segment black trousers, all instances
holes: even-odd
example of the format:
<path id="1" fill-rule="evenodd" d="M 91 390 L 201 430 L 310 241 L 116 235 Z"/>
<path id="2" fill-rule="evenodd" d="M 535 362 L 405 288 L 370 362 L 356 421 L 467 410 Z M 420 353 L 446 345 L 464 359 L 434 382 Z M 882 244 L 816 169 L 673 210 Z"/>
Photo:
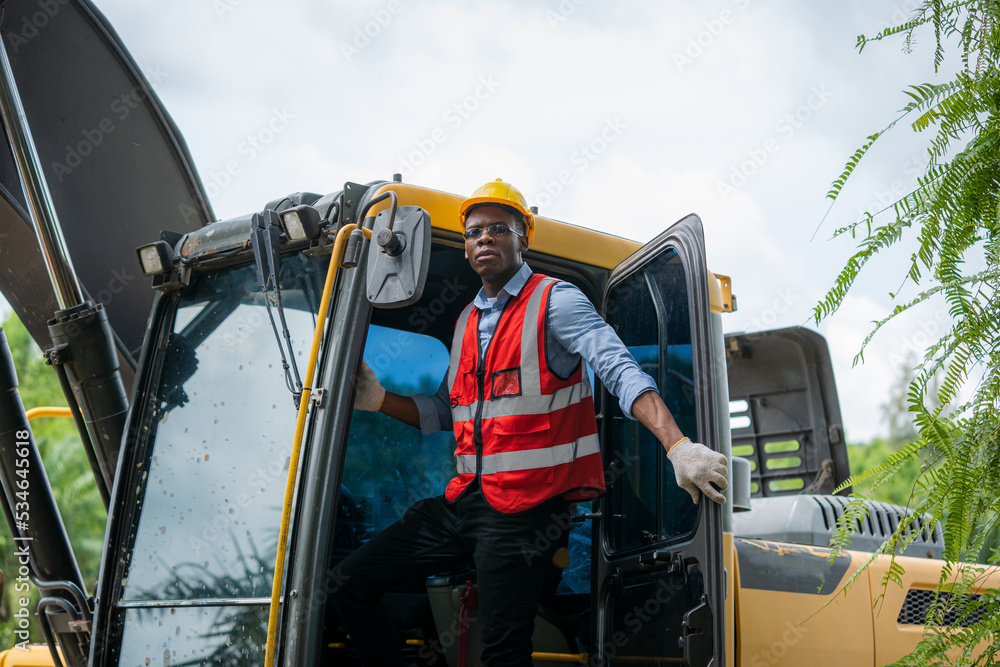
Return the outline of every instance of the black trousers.
<path id="1" fill-rule="evenodd" d="M 558 498 L 519 514 L 503 514 L 489 507 L 477 484 L 450 504 L 442 496 L 418 501 L 397 521 L 354 552 L 338 566 L 341 587 L 332 597 L 353 642 L 367 666 L 403 665 L 400 647 L 381 596 L 401 584 L 472 564 L 476 568 L 484 665 L 495 666 L 530 666 L 534 622 L 543 575 L 560 538 L 568 525 L 568 503 Z"/>

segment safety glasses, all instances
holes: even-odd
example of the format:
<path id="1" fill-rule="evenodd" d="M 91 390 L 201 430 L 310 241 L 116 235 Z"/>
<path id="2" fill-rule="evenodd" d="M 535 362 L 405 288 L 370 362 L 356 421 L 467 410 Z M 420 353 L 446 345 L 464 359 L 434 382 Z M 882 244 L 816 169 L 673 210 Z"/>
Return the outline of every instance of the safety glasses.
<path id="1" fill-rule="evenodd" d="M 466 240 L 473 240 L 478 238 L 484 230 L 488 231 L 491 237 L 497 238 L 502 237 L 509 232 L 519 237 L 524 235 L 506 225 L 501 223 L 497 223 L 482 227 L 473 227 L 466 229 L 463 233 Z"/>

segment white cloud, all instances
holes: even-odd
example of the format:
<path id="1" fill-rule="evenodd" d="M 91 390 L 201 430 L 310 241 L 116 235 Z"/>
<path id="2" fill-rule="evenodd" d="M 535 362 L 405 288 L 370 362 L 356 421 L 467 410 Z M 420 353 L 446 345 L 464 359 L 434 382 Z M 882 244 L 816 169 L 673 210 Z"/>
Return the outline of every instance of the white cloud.
<path id="1" fill-rule="evenodd" d="M 743 0 L 674 3 L 540 2 L 381 0 L 347 4 L 298 1 L 278 4 L 235 0 L 138 3 L 127 0 L 97 0 L 144 71 L 164 73 L 154 87 L 184 134 L 203 180 L 214 187 L 213 206 L 221 218 L 257 210 L 267 201 L 302 189 L 326 194 L 348 181 L 387 179 L 410 163 L 407 181 L 462 194 L 497 176 L 518 184 L 551 217 L 646 241 L 685 213 L 698 212 L 704 220 L 711 268 L 732 275 L 741 310 L 726 320 L 727 329 L 750 328 L 768 318 L 777 326 L 803 325 L 854 247 L 851 239 L 825 242 L 832 231 L 912 180 L 917 152 L 907 138 L 888 141 L 884 151 L 867 159 L 814 241 L 809 240 L 828 207 L 824 195 L 852 151 L 903 104 L 900 88 L 932 77 L 928 53 L 903 57 L 891 41 L 856 54 L 855 35 L 872 32 L 893 13 L 859 0 L 844 3 L 754 2 Z M 866 438 L 880 429 L 872 410 L 889 368 L 871 354 L 863 370 L 847 370 L 869 321 L 883 315 L 900 272 L 884 267 L 867 277 L 823 329 L 830 339 L 852 439 Z M 277 109 L 295 117 L 250 159 L 244 143 L 267 128 Z M 593 159 L 580 160 L 581 148 L 601 143 L 605 146 Z M 555 197 L 551 188 L 564 170 L 572 177 Z M 615 120 L 624 127 L 611 141 L 602 132 Z M 498 83 L 477 98 L 484 78 Z M 240 168 L 220 184 L 232 161 Z M 790 302 L 778 314 L 775 299 Z M 719 184 L 735 187 L 724 198 Z M 817 88 L 830 93 L 817 104 Z"/>

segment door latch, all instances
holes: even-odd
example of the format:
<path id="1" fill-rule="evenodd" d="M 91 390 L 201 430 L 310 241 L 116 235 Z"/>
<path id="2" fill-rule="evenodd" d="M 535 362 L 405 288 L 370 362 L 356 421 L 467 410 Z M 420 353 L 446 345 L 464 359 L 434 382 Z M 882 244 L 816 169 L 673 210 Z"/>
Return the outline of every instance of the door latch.
<path id="1" fill-rule="evenodd" d="M 668 574 L 684 574 L 686 570 L 681 553 L 672 553 L 670 550 L 664 549 L 640 554 L 638 559 L 640 567 L 649 567 L 666 568 Z"/>

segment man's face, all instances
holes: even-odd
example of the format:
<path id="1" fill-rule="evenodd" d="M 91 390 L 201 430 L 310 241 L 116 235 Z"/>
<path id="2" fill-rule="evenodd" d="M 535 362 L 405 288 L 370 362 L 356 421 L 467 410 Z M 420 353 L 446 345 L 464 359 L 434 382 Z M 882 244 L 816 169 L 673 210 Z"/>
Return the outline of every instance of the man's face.
<path id="1" fill-rule="evenodd" d="M 517 271 L 522 262 L 521 254 L 528 249 L 528 239 L 523 233 L 523 226 L 513 213 L 497 206 L 484 205 L 475 208 L 467 215 L 465 230 L 477 227 L 483 230 L 477 238 L 465 240 L 465 255 L 474 271 L 485 281 L 491 282 L 509 278 Z M 494 237 L 485 229 L 496 223 L 504 224 L 513 231 L 499 237 Z M 519 237 L 514 232 L 522 233 Z"/>

